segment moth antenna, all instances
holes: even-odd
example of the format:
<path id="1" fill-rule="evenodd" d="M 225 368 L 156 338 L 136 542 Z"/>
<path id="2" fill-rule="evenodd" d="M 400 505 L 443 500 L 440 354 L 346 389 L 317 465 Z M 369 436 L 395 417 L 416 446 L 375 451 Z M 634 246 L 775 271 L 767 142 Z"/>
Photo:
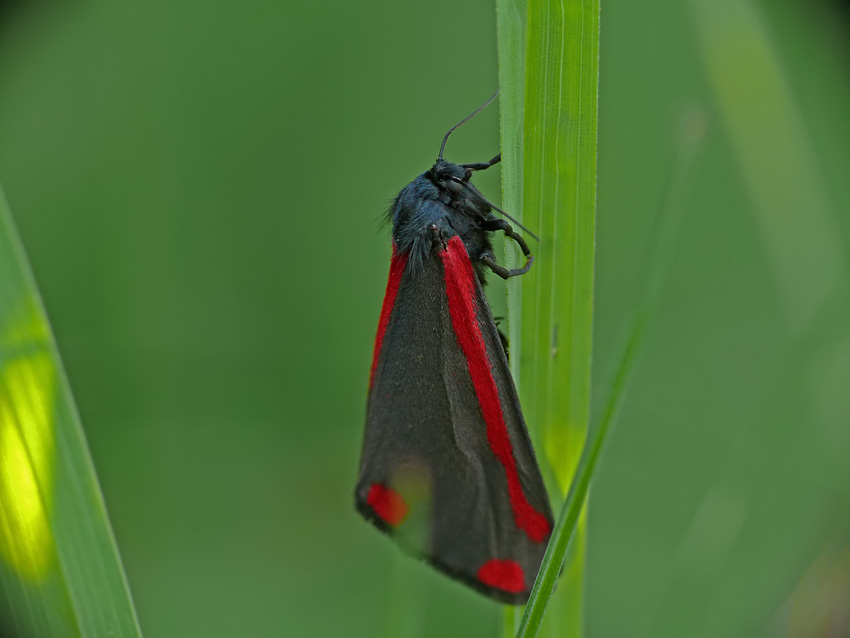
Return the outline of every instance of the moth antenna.
<path id="1" fill-rule="evenodd" d="M 475 187 L 470 183 L 468 182 L 464 184 L 466 189 L 473 193 L 483 201 L 487 205 L 512 222 L 536 241 L 540 241 L 538 236 L 533 233 L 526 227 L 505 211 L 491 202 Z"/>
<path id="2" fill-rule="evenodd" d="M 443 139 L 440 149 L 438 160 L 442 160 L 445 147 L 448 139 L 452 132 L 467 121 L 477 114 L 495 100 L 499 94 L 499 90 L 497 90 L 495 94 L 488 99 L 485 103 L 480 106 L 473 112 L 456 124 L 448 131 Z"/>

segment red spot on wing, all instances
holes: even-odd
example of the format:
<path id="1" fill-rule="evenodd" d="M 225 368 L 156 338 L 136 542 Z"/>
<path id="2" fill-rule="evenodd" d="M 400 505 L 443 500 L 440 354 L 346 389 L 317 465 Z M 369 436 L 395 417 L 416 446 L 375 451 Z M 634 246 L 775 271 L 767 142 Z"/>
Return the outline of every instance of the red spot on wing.
<path id="1" fill-rule="evenodd" d="M 526 590 L 525 577 L 522 568 L 517 561 L 492 559 L 488 561 L 478 570 L 477 575 L 478 580 L 484 584 L 493 587 L 512 593 L 518 593 Z"/>
<path id="2" fill-rule="evenodd" d="M 379 484 L 371 484 L 367 498 L 367 503 L 382 520 L 390 525 L 395 526 L 401 524 L 409 513 L 409 508 L 399 493 L 389 488 Z"/>
<path id="3" fill-rule="evenodd" d="M 487 428 L 487 436 L 490 447 L 504 468 L 506 476 L 510 501 L 516 523 L 534 542 L 542 542 L 550 532 L 550 525 L 545 516 L 533 508 L 524 495 L 517 471 L 516 464 L 488 354 L 477 318 L 475 273 L 463 242 L 458 236 L 453 236 L 449 242 L 446 250 L 441 253 L 445 271 L 446 290 L 450 314 L 455 334 L 466 359 L 469 371 Z"/>
<path id="4" fill-rule="evenodd" d="M 378 329 L 374 345 L 373 358 L 370 375 L 370 391 L 373 385 L 382 345 L 385 334 L 395 303 L 403 273 L 409 257 L 408 253 L 399 254 L 393 244 L 393 251 L 388 282 L 379 321 Z"/>

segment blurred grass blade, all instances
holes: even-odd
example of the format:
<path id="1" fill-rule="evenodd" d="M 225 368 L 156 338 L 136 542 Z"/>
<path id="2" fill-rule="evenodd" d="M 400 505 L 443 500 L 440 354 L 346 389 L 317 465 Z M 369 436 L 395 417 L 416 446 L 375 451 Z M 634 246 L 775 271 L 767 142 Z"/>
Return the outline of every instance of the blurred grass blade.
<path id="1" fill-rule="evenodd" d="M 641 600 L 642 622 L 630 624 L 635 636 L 701 636 L 756 635 L 814 550 L 836 525 L 835 512 L 847 510 L 848 409 L 846 383 L 850 369 L 850 335 L 848 317 L 847 255 L 826 179 L 808 131 L 791 89 L 790 67 L 784 66 L 761 7 L 748 0 L 692 0 L 689 4 L 698 49 L 740 180 L 747 193 L 760 243 L 752 248 L 763 251 L 776 296 L 775 313 L 781 326 L 765 344 L 777 353 L 775 359 L 751 357 L 762 364 L 752 390 L 758 398 L 760 386 L 767 389 L 759 399 L 748 399 L 746 417 L 730 421 L 736 426 L 717 428 L 729 438 L 728 443 L 707 446 L 721 452 L 710 474 L 694 472 L 694 484 L 700 486 L 699 500 L 675 545 L 654 555 L 662 577 L 658 589 Z M 695 415 L 694 423 L 705 426 L 707 420 Z M 737 366 L 728 366 L 728 375 L 733 378 Z M 827 118 L 829 107 L 817 111 Z"/>
<path id="2" fill-rule="evenodd" d="M 138 623 L 82 430 L 47 320 L 4 196 L 0 190 L 0 586 L 0 635 L 18 637 L 43 636 L 141 636 Z"/>
<path id="3" fill-rule="evenodd" d="M 839 292 L 847 289 L 847 265 L 827 187 L 804 123 L 789 88 L 763 19 L 758 10 L 750 0 L 692 0 L 695 29 L 704 64 L 753 206 L 754 215 L 762 236 L 788 323 L 798 336 L 818 322 L 825 312 L 833 308 Z"/>
<path id="4" fill-rule="evenodd" d="M 598 0 L 532 1 L 498 0 L 500 75 L 502 94 L 503 183 L 505 206 L 542 238 L 534 250 L 538 259 L 529 274 L 509 286 L 509 308 L 512 351 L 518 386 L 527 421 L 542 434 L 543 449 L 561 492 L 566 493 L 574 474 L 587 431 L 590 402 L 595 227 L 599 9 Z M 553 619 L 560 636 L 581 636 L 583 622 L 584 528 L 582 524 L 573 556 L 569 557 Z"/>

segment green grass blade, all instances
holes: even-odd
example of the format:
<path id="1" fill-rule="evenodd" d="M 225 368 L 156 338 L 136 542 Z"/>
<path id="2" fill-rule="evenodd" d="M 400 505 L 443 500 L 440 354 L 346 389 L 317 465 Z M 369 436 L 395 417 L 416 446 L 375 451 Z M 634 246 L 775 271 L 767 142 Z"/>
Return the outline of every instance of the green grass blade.
<path id="1" fill-rule="evenodd" d="M 502 205 L 511 215 L 521 220 L 523 216 L 522 182 L 523 178 L 523 119 L 525 92 L 526 0 L 497 0 L 497 24 L 500 98 Z M 512 346 L 511 364 L 515 379 L 519 377 L 519 362 L 522 358 L 521 323 L 519 285 L 508 285 L 507 290 L 508 300 L 509 336 Z M 507 268 L 517 267 L 515 253 L 511 250 L 505 250 Z"/>
<path id="2" fill-rule="evenodd" d="M 565 2 L 498 0 L 498 19 L 502 100 L 503 182 L 505 207 L 542 238 L 533 249 L 538 260 L 522 282 L 509 285 L 509 307 L 513 364 L 527 421 L 542 434 L 544 452 L 562 493 L 569 487 L 586 436 L 590 397 L 595 228 L 599 5 L 597 0 Z M 568 561 L 556 620 L 560 636 L 582 636 L 584 553 L 578 550 Z"/>
<path id="3" fill-rule="evenodd" d="M 504 606 L 503 629 L 502 634 L 503 638 L 512 638 L 515 636 L 516 628 L 516 623 L 519 617 L 517 607 L 508 605 Z"/>
<path id="4" fill-rule="evenodd" d="M 586 433 L 590 401 L 590 366 L 591 362 L 596 189 L 596 152 L 599 6 L 597 2 L 529 2 L 525 86 L 523 173 L 523 221 L 541 236 L 537 263 L 521 283 L 523 329 L 521 335 L 520 388 L 529 421 L 543 427 L 546 455 L 555 472 L 561 491 L 566 492 L 576 467 Z"/>
<path id="5" fill-rule="evenodd" d="M 0 634 L 16 636 L 141 636 L 138 624 L 93 467 L 59 356 L 32 276 L 3 195 L 0 190 Z"/>

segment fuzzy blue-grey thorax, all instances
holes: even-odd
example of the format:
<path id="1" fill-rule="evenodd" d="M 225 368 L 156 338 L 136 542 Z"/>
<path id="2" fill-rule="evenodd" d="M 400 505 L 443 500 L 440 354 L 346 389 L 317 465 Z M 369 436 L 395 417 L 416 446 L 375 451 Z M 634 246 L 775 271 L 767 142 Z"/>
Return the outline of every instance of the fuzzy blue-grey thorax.
<path id="1" fill-rule="evenodd" d="M 471 171 L 459 165 L 438 159 L 431 169 L 419 175 L 400 192 L 391 209 L 392 232 L 395 245 L 400 252 L 409 253 L 412 267 L 419 269 L 436 247 L 435 227 L 442 239 L 447 240 L 456 235 L 461 237 L 474 265 L 483 254 L 492 252 L 488 232 L 481 228 L 481 223 L 490 216 L 490 207 L 469 184 Z"/>

